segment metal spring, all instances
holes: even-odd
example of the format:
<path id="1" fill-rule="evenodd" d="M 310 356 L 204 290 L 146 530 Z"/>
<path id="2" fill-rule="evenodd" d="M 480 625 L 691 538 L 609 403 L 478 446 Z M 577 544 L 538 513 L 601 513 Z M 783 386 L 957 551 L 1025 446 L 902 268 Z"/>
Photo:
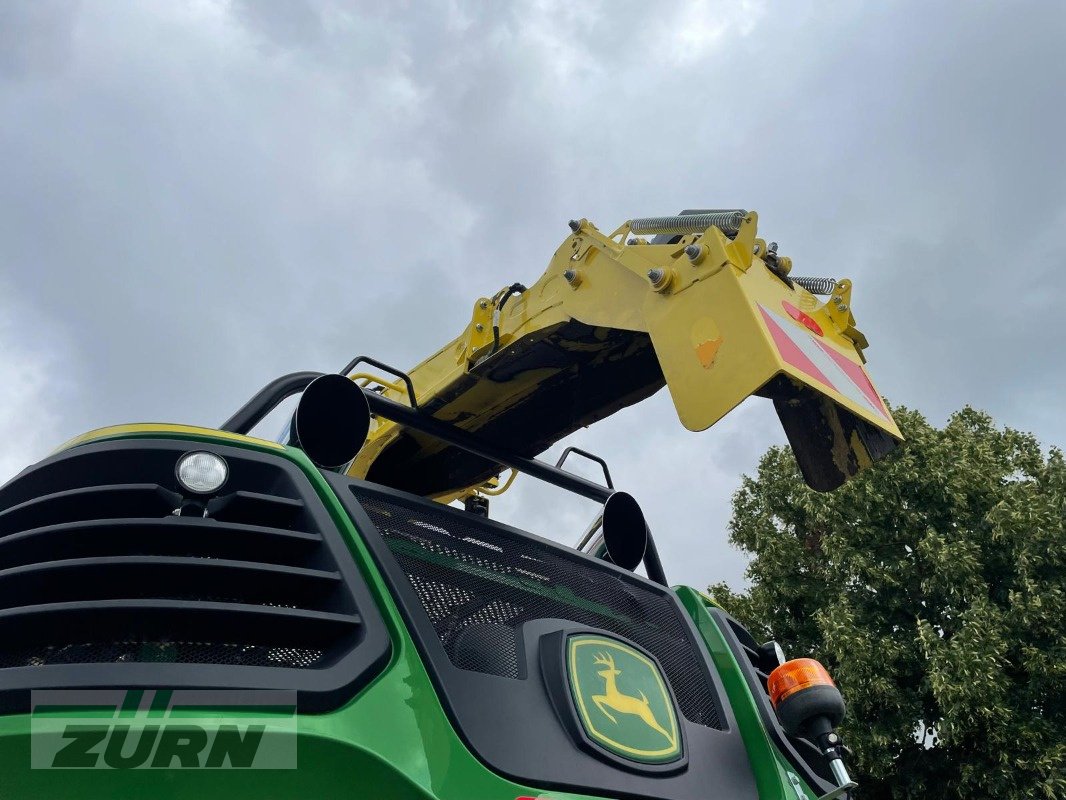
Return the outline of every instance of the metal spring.
<path id="1" fill-rule="evenodd" d="M 699 233 L 713 225 L 728 235 L 733 235 L 739 232 L 740 226 L 747 213 L 743 210 L 717 210 L 704 213 L 661 217 L 639 218 L 630 221 L 630 230 L 634 233 L 668 233 L 672 234 Z"/>
<path id="2" fill-rule="evenodd" d="M 789 276 L 790 280 L 797 284 L 812 294 L 817 295 L 831 295 L 835 290 L 837 282 L 835 278 L 800 277 Z"/>

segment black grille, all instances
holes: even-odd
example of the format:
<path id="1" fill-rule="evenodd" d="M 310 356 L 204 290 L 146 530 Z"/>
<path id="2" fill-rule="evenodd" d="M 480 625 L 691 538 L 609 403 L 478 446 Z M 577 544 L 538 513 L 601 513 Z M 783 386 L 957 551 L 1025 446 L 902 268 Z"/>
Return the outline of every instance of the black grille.
<path id="1" fill-rule="evenodd" d="M 718 609 L 710 609 L 709 613 L 716 619 L 739 663 L 758 706 L 764 723 L 777 741 L 779 747 L 809 783 L 825 793 L 834 787 L 833 777 L 827 760 L 814 743 L 806 739 L 787 735 L 781 726 L 770 703 L 767 685 L 769 674 L 774 665 L 767 664 L 759 651 L 759 645 L 747 630 L 734 618 Z"/>
<path id="2" fill-rule="evenodd" d="M 451 662 L 459 668 L 519 679 L 517 629 L 524 623 L 542 619 L 562 619 L 612 632 L 638 644 L 658 658 L 675 692 L 681 712 L 695 724 L 722 729 L 716 698 L 700 663 L 701 651 L 683 620 L 679 606 L 664 592 L 657 592 L 612 570 L 600 568 L 596 561 L 470 515 L 427 503 L 413 503 L 353 487 L 353 491 L 410 581 Z"/>
<path id="3" fill-rule="evenodd" d="M 125 663 L 184 663 L 306 668 L 315 666 L 323 657 L 324 651 L 315 649 L 271 647 L 203 642 L 130 640 L 79 644 L 70 644 L 9 650 L 0 657 L 0 668 L 54 664 Z"/>
<path id="4" fill-rule="evenodd" d="M 339 673 L 324 681 L 319 674 L 345 662 L 345 671 L 354 664 L 349 656 L 367 640 L 369 626 L 381 625 L 347 549 L 306 478 L 289 462 L 249 450 L 190 442 L 140 440 L 80 446 L 25 471 L 0 490 L 0 676 L 32 688 L 78 684 L 78 665 L 123 665 L 129 678 L 172 685 L 231 685 L 252 688 L 335 689 Z M 198 498 L 182 489 L 175 478 L 175 463 L 185 451 L 207 449 L 225 457 L 230 477 L 215 498 Z M 369 663 L 379 663 L 389 644 L 383 631 L 373 632 Z M 67 667 L 62 676 L 49 668 Z"/>

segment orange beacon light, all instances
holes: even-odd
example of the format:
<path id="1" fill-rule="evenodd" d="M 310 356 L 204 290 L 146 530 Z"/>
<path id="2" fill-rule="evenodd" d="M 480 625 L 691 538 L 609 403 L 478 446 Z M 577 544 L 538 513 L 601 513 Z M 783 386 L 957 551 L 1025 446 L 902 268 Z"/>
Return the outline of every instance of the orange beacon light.
<path id="1" fill-rule="evenodd" d="M 829 760 L 829 766 L 838 785 L 837 789 L 824 796 L 823 800 L 840 797 L 856 785 L 849 776 L 842 759 L 840 737 L 833 731 L 844 719 L 846 710 L 842 696 L 825 667 L 815 659 L 801 658 L 788 661 L 775 668 L 768 678 L 767 686 L 771 701 L 783 726 L 787 733 L 814 741 Z"/>

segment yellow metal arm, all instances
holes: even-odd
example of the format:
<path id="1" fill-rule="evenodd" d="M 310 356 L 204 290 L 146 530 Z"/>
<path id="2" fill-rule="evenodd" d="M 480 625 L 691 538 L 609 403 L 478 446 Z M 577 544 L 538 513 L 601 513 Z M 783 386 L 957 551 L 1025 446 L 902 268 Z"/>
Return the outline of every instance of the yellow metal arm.
<path id="1" fill-rule="evenodd" d="M 851 313 L 851 281 L 837 281 L 831 299 L 824 303 L 787 277 L 791 262 L 757 238 L 757 214 L 733 211 L 626 222 L 608 236 L 587 220 L 576 220 L 542 276 L 528 288 L 515 284 L 474 302 L 470 322 L 459 336 L 410 371 L 420 409 L 525 456 L 534 456 L 564 436 L 647 397 L 667 385 L 681 422 L 692 431 L 706 430 L 751 394 L 772 398 L 809 485 L 830 490 L 894 447 L 900 433 L 863 368 L 865 341 Z M 501 472 L 498 466 L 383 420 L 374 420 L 368 442 L 351 467 L 351 474 L 442 499 L 458 496 Z M 405 388 L 380 382 L 387 397 L 405 403 Z"/>

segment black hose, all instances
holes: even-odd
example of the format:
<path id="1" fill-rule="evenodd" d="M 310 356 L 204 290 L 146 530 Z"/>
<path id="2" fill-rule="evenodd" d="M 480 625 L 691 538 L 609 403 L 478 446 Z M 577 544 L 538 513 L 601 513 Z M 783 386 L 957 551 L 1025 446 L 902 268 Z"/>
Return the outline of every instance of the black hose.
<path id="1" fill-rule="evenodd" d="M 528 289 L 522 284 L 516 282 L 506 289 L 502 291 L 502 299 L 498 293 L 493 299 L 494 307 L 495 305 L 493 328 L 493 345 L 492 349 L 486 358 L 494 354 L 499 350 L 500 344 L 500 335 L 498 318 L 511 296 L 523 293 Z"/>

